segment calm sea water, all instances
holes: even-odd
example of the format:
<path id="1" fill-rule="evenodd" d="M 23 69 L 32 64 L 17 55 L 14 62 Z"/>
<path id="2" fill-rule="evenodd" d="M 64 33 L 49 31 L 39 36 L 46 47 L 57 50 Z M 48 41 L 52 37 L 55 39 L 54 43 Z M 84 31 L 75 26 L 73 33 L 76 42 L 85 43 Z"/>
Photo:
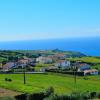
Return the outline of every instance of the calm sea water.
<path id="1" fill-rule="evenodd" d="M 77 38 L 63 39 L 59 39 L 45 40 L 41 40 L 25 41 L 9 42 L 0 42 L 0 49 L 4 49 L 9 50 L 7 49 L 12 50 L 32 50 L 43 49 L 47 50 L 48 49 L 54 49 L 58 48 L 58 49 L 70 51 L 70 50 L 73 51 L 79 51 L 88 55 L 99 56 L 100 56 L 100 37 L 96 38 Z"/>

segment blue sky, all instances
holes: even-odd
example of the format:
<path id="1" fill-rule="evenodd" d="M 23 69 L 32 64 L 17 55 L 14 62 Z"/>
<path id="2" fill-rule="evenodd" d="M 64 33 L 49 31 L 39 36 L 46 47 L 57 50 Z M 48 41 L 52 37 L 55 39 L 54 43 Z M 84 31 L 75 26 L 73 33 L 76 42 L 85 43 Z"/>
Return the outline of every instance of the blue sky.
<path id="1" fill-rule="evenodd" d="M 87 37 L 100 36 L 100 0 L 0 0 L 0 41 L 4 41 L 23 40 L 42 39 L 61 38 L 80 37 Z"/>

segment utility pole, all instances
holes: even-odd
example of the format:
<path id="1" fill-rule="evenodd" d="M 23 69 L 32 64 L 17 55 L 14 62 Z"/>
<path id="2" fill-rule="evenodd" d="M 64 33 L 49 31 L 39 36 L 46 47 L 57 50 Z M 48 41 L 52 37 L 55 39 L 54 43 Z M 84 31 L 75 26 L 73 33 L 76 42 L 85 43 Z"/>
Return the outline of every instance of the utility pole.
<path id="1" fill-rule="evenodd" d="M 23 63 L 23 67 L 24 71 L 23 70 L 24 80 L 24 84 L 26 84 L 26 78 L 25 71 L 26 65 L 27 64 Z M 24 55 L 25 55 L 25 54 L 24 53 Z"/>
<path id="2" fill-rule="evenodd" d="M 74 81 L 76 85 L 76 71 L 77 73 L 76 69 L 77 71 L 76 67 L 75 65 L 74 72 Z"/>
<path id="3" fill-rule="evenodd" d="M 24 84 L 26 84 L 26 80 L 25 69 L 25 65 L 24 68 L 24 74 L 23 72 L 24 76 Z"/>

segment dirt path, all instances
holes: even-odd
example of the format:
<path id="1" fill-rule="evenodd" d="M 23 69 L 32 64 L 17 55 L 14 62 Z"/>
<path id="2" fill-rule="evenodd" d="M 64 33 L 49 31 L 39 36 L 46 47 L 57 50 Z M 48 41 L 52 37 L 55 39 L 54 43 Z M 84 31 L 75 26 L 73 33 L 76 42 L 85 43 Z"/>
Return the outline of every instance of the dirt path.
<path id="1" fill-rule="evenodd" d="M 14 91 L 2 88 L 0 88 L 0 97 L 7 96 L 15 96 L 21 94 L 21 93 Z"/>

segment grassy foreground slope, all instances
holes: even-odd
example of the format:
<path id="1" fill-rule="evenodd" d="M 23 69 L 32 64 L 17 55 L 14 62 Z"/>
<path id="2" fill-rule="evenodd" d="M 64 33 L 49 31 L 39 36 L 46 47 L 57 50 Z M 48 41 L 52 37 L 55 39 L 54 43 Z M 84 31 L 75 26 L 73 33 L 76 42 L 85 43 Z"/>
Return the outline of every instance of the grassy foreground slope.
<path id="1" fill-rule="evenodd" d="M 100 91 L 100 80 L 99 76 L 95 77 L 88 77 L 91 79 L 87 80 L 84 80 L 83 77 L 78 77 L 77 79 L 77 83 L 75 86 L 74 79 L 72 76 L 62 76 L 54 74 L 53 75 L 49 74 L 45 75 L 43 74 L 39 75 L 41 74 L 27 74 L 26 77 L 26 85 L 23 84 L 23 75 L 21 74 L 0 74 L 0 87 L 2 87 L 17 91 L 24 92 L 32 93 L 33 92 L 38 92 L 43 91 L 47 88 L 51 86 L 54 87 L 56 93 L 61 94 L 67 94 L 71 92 L 76 90 L 79 91 Z M 12 82 L 5 82 L 5 78 L 11 78 L 12 80 Z"/>

